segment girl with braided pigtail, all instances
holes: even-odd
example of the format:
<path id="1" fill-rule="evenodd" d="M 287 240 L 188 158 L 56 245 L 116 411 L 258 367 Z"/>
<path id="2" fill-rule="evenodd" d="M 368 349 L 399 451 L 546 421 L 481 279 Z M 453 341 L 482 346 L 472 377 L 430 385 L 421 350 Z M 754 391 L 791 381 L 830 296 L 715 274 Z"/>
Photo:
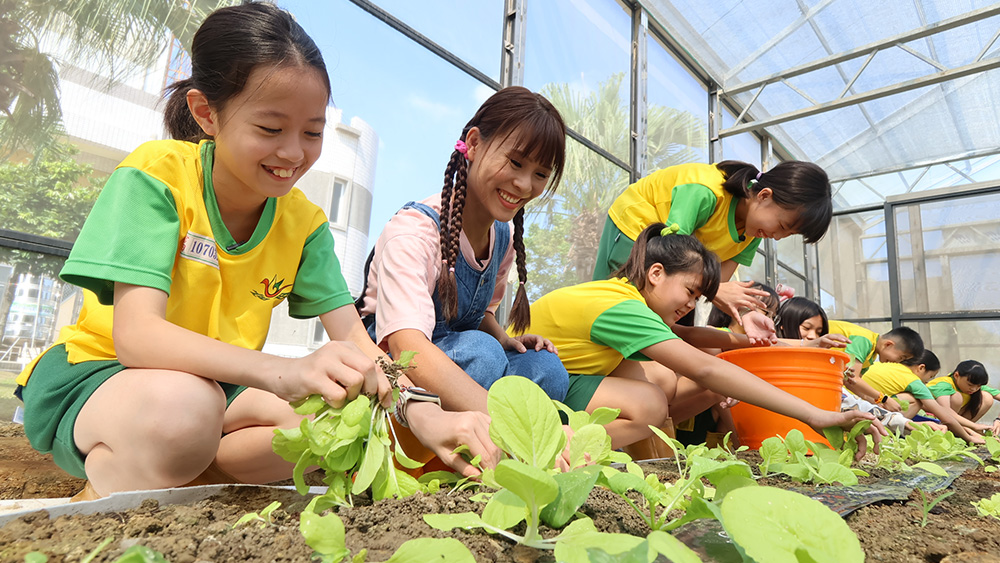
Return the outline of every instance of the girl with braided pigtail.
<path id="1" fill-rule="evenodd" d="M 527 282 L 523 238 L 524 204 L 557 186 L 565 160 L 565 127 L 559 113 L 546 98 L 521 87 L 508 87 L 490 97 L 466 125 L 447 162 L 441 194 L 407 204 L 389 221 L 376 243 L 359 309 L 375 342 L 394 357 L 403 351 L 416 351 L 415 366 L 407 373 L 414 383 L 439 395 L 445 409 L 486 412 L 486 390 L 499 378 L 513 373 L 534 380 L 551 398 L 564 400 L 570 380 L 550 341 L 533 334 L 507 335 L 494 314 L 504 295 L 511 266 L 517 269 L 519 284 L 511 318 L 519 331 L 528 325 L 529 309 L 523 286 Z"/>

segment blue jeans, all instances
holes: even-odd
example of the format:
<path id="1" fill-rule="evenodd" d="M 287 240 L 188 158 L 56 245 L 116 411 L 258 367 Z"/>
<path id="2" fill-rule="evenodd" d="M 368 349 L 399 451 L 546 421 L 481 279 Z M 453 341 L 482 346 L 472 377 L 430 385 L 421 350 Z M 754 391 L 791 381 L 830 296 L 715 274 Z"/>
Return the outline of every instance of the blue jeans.
<path id="1" fill-rule="evenodd" d="M 557 355 L 545 350 L 537 351 L 530 349 L 523 353 L 515 351 L 506 351 L 494 337 L 479 330 L 450 332 L 439 338 L 435 338 L 433 343 L 482 387 L 488 390 L 494 382 L 506 375 L 519 375 L 527 378 L 538 384 L 550 398 L 561 401 L 565 399 L 569 383 L 568 375 Z"/>

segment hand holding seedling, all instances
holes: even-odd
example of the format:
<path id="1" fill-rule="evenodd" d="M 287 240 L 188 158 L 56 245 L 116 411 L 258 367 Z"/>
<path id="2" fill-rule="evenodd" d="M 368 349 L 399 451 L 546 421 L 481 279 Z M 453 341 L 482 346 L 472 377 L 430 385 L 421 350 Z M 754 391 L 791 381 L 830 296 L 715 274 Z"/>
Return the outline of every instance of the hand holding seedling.
<path id="1" fill-rule="evenodd" d="M 883 425 L 872 414 L 859 411 L 852 410 L 840 412 L 821 411 L 820 420 L 809 424 L 815 429 L 822 434 L 824 428 L 837 426 L 849 431 L 853 428 L 856 423 L 862 420 L 870 420 L 871 424 L 864 432 L 856 435 L 855 440 L 858 446 L 855 456 L 856 461 L 862 459 L 866 453 L 868 445 L 865 436 L 870 435 L 873 440 L 873 453 L 879 453 L 881 438 L 888 435 Z"/>
<path id="2" fill-rule="evenodd" d="M 523 354 L 529 347 L 537 351 L 544 349 L 551 353 L 558 353 L 554 344 L 549 340 L 539 335 L 533 334 L 524 334 L 516 337 L 508 337 L 500 342 L 506 350 L 515 350 Z"/>
<path id="3" fill-rule="evenodd" d="M 422 402 L 414 402 L 407 405 L 406 417 L 411 423 L 410 429 L 423 445 L 435 453 L 445 464 L 466 477 L 474 477 L 481 473 L 481 468 L 494 468 L 504 455 L 489 437 L 490 417 L 484 413 L 476 411 L 453 412 L 449 411 L 442 411 L 437 404 Z M 480 458 L 479 468 L 472 464 L 459 453 L 454 451 L 462 445 L 467 446 L 470 459 Z"/>
<path id="4" fill-rule="evenodd" d="M 321 395 L 326 403 L 336 408 L 343 407 L 346 402 L 353 399 L 362 393 L 372 396 L 377 394 L 383 406 L 388 407 L 391 403 L 390 385 L 384 373 L 355 345 L 349 342 L 330 342 L 307 356 L 293 360 L 295 366 L 273 381 L 270 391 L 285 400 L 297 401 L 313 394 Z"/>

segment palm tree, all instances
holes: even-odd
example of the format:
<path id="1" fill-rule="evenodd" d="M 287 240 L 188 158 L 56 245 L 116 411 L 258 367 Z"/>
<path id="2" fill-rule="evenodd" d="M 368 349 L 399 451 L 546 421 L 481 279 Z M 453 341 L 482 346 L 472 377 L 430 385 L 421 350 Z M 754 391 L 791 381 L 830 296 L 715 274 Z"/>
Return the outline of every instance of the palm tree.
<path id="1" fill-rule="evenodd" d="M 18 149 L 35 152 L 39 149 L 51 148 L 61 133 L 57 68 L 60 61 L 43 47 L 57 41 L 67 62 L 85 61 L 102 69 L 114 81 L 153 64 L 169 44 L 167 39 L 171 34 L 185 49 L 189 47 L 194 33 L 208 13 L 220 6 L 234 4 L 236 0 L 22 0 L 0 0 L 0 94 L 0 157 L 7 158 Z"/>
<path id="2" fill-rule="evenodd" d="M 590 280 L 600 238 L 608 208 L 629 183 L 628 172 L 570 139 L 562 183 L 553 197 L 535 202 L 528 211 L 530 218 L 526 246 L 531 266 L 531 299 L 554 289 Z M 574 91 L 568 84 L 548 84 L 540 90 L 559 110 L 567 125 L 615 155 L 627 155 L 629 151 L 628 102 L 620 96 L 624 73 L 617 73 L 601 83 L 595 91 L 585 95 Z M 706 123 L 691 113 L 661 106 L 649 106 L 647 124 L 649 170 L 697 160 L 707 142 Z"/>

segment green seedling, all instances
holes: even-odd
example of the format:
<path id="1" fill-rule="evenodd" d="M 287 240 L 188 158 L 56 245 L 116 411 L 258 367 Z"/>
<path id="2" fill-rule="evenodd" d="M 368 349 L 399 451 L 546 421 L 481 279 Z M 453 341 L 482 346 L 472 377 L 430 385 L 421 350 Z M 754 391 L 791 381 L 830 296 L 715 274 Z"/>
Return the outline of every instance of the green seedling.
<path id="1" fill-rule="evenodd" d="M 108 545 L 112 543 L 114 537 L 109 537 L 104 540 L 79 562 L 82 563 L 89 563 L 95 559 L 99 553 L 105 549 Z"/>
<path id="2" fill-rule="evenodd" d="M 977 510 L 979 516 L 985 516 L 994 518 L 1000 521 L 1000 493 L 996 493 L 992 497 L 979 500 L 981 501 L 971 503 Z"/>
<path id="3" fill-rule="evenodd" d="M 161 553 L 148 547 L 140 545 L 133 545 L 124 552 L 114 563 L 170 563 Z"/>
<path id="4" fill-rule="evenodd" d="M 868 475 L 860 469 L 851 469 L 856 449 L 852 450 L 847 444 L 855 444 L 853 436 L 864 430 L 857 424 L 846 439 L 841 437 L 841 445 L 846 446 L 844 450 L 832 449 L 825 445 L 805 440 L 802 432 L 796 429 L 791 430 L 785 438 L 773 437 L 764 440 L 760 449 L 762 460 L 760 467 L 761 475 L 765 476 L 774 473 L 784 474 L 799 482 L 807 483 L 814 482 L 828 484 L 838 482 L 848 486 L 857 484 L 857 475 Z M 813 455 L 809 456 L 810 449 Z"/>
<path id="5" fill-rule="evenodd" d="M 921 489 L 917 487 L 916 491 L 920 494 L 922 505 L 922 514 L 921 527 L 926 527 L 929 513 L 938 503 L 955 493 L 955 491 L 951 491 L 943 494 L 933 499 Z"/>
<path id="6" fill-rule="evenodd" d="M 346 535 L 342 520 L 334 513 L 320 515 L 315 512 L 318 497 L 315 497 L 300 515 L 300 530 L 307 545 L 315 551 L 314 556 L 322 563 L 339 563 L 352 554 L 346 546 Z M 434 538 L 420 538 L 404 542 L 400 547 L 385 563 L 406 563 L 420 561 L 445 561 L 459 563 L 476 563 L 473 555 L 462 543 L 453 538 L 438 539 Z M 365 563 L 367 556 L 367 550 L 362 550 L 351 559 L 352 563 Z"/>
<path id="7" fill-rule="evenodd" d="M 573 413 L 569 415 L 570 426 L 577 425 L 567 448 L 566 434 L 562 430 L 556 406 L 535 383 L 522 377 L 510 376 L 495 382 L 488 392 L 488 410 L 491 417 L 490 437 L 511 459 L 502 460 L 495 469 L 483 472 L 482 483 L 499 491 L 479 493 L 474 499 L 487 501 L 481 516 L 474 513 L 424 515 L 424 520 L 433 527 L 441 530 L 481 528 L 521 544 L 542 549 L 554 549 L 561 537 L 543 538 L 538 530 L 543 522 L 558 529 L 574 517 L 594 486 L 602 469 L 601 465 L 586 465 L 588 459 L 593 463 L 618 459 L 610 450 L 610 439 L 602 426 L 618 415 L 617 410 L 601 409 L 594 413 Z M 562 474 L 555 468 L 556 460 L 564 451 L 568 451 L 571 470 Z M 509 530 L 522 522 L 526 522 L 523 536 Z"/>
<path id="8" fill-rule="evenodd" d="M 989 459 L 996 464 L 1000 464 L 1000 440 L 991 435 L 985 437 L 986 446 L 989 453 Z"/>
<path id="9" fill-rule="evenodd" d="M 24 558 L 24 563 L 48 563 L 48 557 L 42 552 L 37 551 L 33 551 L 26 554 Z"/>
<path id="10" fill-rule="evenodd" d="M 906 462 L 933 462 L 943 460 L 952 460 L 971 459 L 984 466 L 984 461 L 973 452 L 977 447 L 969 444 L 949 431 L 942 432 L 936 431 L 925 425 L 917 425 L 907 436 L 902 437 L 892 434 L 883 439 L 876 467 L 883 468 L 893 471 L 911 471 Z"/>
<path id="11" fill-rule="evenodd" d="M 253 521 L 260 523 L 260 528 L 264 528 L 271 523 L 271 515 L 273 511 L 280 507 L 282 503 L 275 501 L 270 504 L 258 513 L 257 512 L 253 512 L 246 514 L 237 520 L 232 527 L 235 528 Z"/>
<path id="12" fill-rule="evenodd" d="M 296 429 L 276 429 L 272 444 L 274 451 L 285 460 L 294 463 L 293 478 L 297 491 L 304 496 L 309 489 L 304 480 L 304 471 L 311 466 L 318 466 L 325 472 L 324 482 L 328 488 L 322 496 L 320 508 L 351 504 L 351 496 L 371 488 L 373 499 L 378 500 L 393 496 L 400 498 L 425 490 L 424 486 L 413 477 L 393 465 L 394 458 L 402 467 L 413 469 L 423 465 L 409 458 L 399 447 L 392 448 L 389 433 L 391 426 L 388 420 L 390 412 L 379 403 L 378 398 L 360 395 L 341 408 L 335 408 L 325 403 L 320 395 L 313 395 L 292 404 L 296 414 L 307 415 Z M 400 362 L 381 365 L 394 385 L 397 375 L 391 375 L 406 369 L 415 354 L 403 352 Z M 393 387 L 393 406 L 398 396 L 398 388 Z"/>

